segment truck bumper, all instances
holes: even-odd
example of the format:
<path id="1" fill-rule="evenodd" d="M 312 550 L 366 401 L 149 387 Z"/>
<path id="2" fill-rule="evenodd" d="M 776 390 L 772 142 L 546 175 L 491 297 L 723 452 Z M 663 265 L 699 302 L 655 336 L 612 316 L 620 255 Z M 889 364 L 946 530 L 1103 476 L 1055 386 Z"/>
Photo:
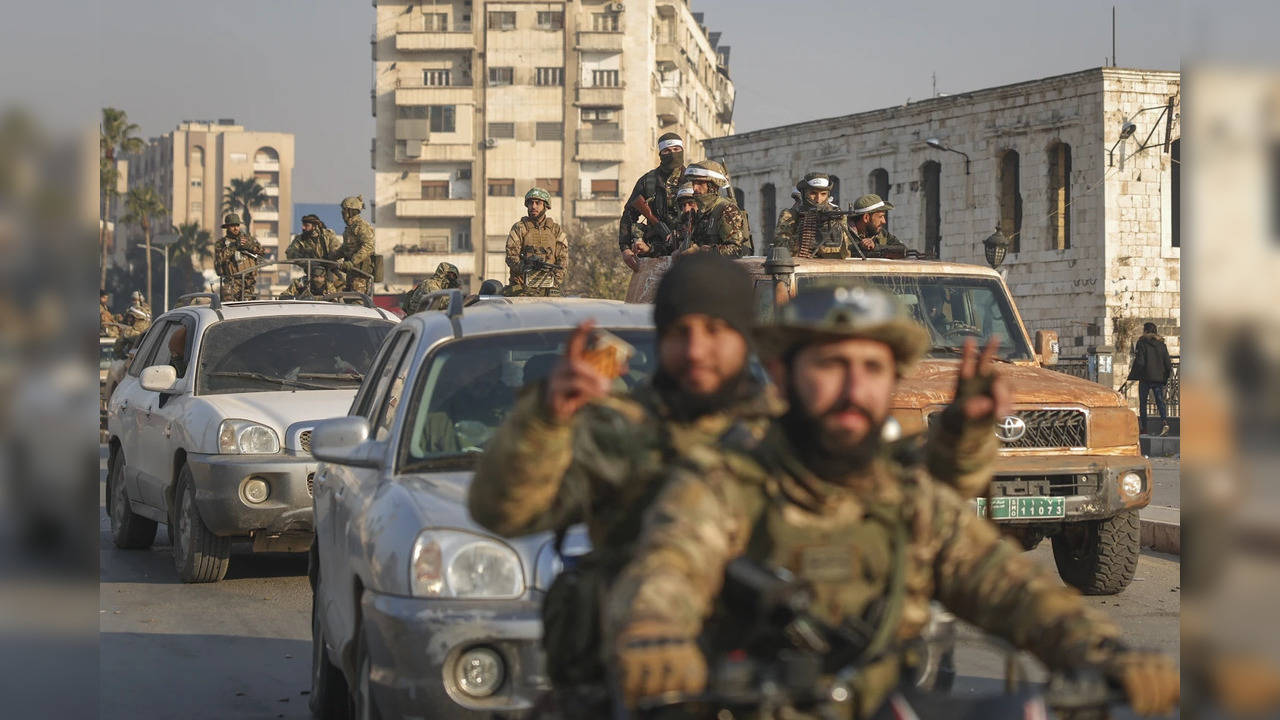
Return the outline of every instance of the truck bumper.
<path id="1" fill-rule="evenodd" d="M 1031 456 L 1010 455 L 999 458 L 993 478 L 992 497 L 1024 497 L 1047 496 L 1064 498 L 1065 516 L 1047 522 L 1072 522 L 1107 518 L 1129 510 L 1136 510 L 1148 505 L 1151 498 L 1152 471 L 1148 459 L 1139 455 L 1109 456 L 1105 455 Z M 1127 495 L 1122 489 L 1122 478 L 1131 473 L 1141 477 L 1141 491 Z M 1044 524 L 1046 520 L 1037 518 L 999 519 L 1000 524 Z"/>
<path id="2" fill-rule="evenodd" d="M 311 478 L 318 464 L 311 456 L 269 455 L 192 455 L 186 458 L 195 483 L 195 501 L 202 519 L 211 532 L 218 536 L 301 535 L 314 533 Z M 251 503 L 243 495 L 242 488 L 249 479 L 255 477 L 264 480 L 269 486 L 268 497 L 261 503 Z"/>

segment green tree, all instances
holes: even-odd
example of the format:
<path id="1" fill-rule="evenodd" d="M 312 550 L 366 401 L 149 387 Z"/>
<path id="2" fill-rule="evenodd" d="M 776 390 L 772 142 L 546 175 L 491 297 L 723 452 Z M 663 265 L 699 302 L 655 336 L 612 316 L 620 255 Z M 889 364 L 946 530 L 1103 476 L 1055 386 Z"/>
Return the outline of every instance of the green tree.
<path id="1" fill-rule="evenodd" d="M 575 223 L 569 232 L 570 244 L 563 294 L 587 297 L 621 300 L 625 299 L 632 273 L 624 263 L 618 249 L 615 229 L 605 226 L 593 228 L 582 223 Z"/>
<path id="2" fill-rule="evenodd" d="M 213 240 L 210 232 L 200 228 L 198 222 L 188 222 L 177 226 L 174 230 L 178 237 L 170 248 L 171 263 L 178 264 L 178 259 L 183 259 L 194 268 L 202 269 L 206 260 L 213 259 Z"/>
<path id="3" fill-rule="evenodd" d="M 101 264 L 100 288 L 105 289 L 108 254 L 107 234 L 108 214 L 112 200 L 118 196 L 117 185 L 119 178 L 119 172 L 115 163 L 118 154 L 130 154 L 140 152 L 145 146 L 144 140 L 134 136 L 140 130 L 139 125 L 129 122 L 126 111 L 108 107 L 102 109 L 102 118 L 100 126 L 100 238 Z"/>
<path id="4" fill-rule="evenodd" d="M 253 209 L 268 203 L 270 199 L 264 187 L 254 178 L 234 178 L 224 190 L 223 211 L 228 212 L 240 212 L 244 215 L 243 222 L 246 234 L 250 232 Z"/>
<path id="5" fill-rule="evenodd" d="M 125 213 L 121 218 L 122 222 L 139 226 L 143 234 L 146 257 L 146 302 L 153 307 L 152 300 L 152 268 L 151 233 L 154 221 L 165 216 L 168 211 L 153 187 L 145 187 L 131 188 L 127 193 L 125 199 Z"/>

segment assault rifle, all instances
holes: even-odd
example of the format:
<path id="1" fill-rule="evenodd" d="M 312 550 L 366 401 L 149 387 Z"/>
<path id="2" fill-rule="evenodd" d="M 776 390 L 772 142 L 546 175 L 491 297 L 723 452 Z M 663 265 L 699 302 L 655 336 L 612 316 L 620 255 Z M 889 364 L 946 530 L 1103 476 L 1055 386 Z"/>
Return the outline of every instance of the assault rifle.
<path id="1" fill-rule="evenodd" d="M 642 196 L 637 194 L 628 205 L 628 207 L 638 212 L 646 219 L 650 226 L 660 235 L 665 243 L 670 243 L 673 233 L 665 223 L 656 216 L 646 199 Z"/>

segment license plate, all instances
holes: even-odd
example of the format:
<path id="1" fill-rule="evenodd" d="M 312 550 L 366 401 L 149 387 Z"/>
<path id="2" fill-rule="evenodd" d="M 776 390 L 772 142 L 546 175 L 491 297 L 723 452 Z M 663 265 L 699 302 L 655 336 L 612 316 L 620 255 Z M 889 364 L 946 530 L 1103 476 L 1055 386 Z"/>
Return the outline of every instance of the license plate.
<path id="1" fill-rule="evenodd" d="M 1049 519 L 1065 517 L 1065 498 L 1059 497 L 1000 497 L 991 499 L 991 519 L 996 520 L 1029 519 Z M 977 515 L 987 517 L 987 498 L 976 498 L 975 503 Z"/>

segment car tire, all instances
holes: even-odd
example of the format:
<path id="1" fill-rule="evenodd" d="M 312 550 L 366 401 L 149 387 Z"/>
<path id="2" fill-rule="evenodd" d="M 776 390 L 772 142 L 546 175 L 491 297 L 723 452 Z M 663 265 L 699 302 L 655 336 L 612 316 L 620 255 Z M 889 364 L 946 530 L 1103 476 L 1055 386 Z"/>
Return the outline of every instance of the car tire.
<path id="1" fill-rule="evenodd" d="M 107 482 L 107 507 L 110 520 L 112 540 L 117 547 L 123 549 L 146 549 L 154 543 L 158 525 L 156 521 L 139 515 L 132 511 L 127 494 L 127 487 L 124 481 L 125 464 L 123 455 L 117 452 L 111 462 Z"/>
<path id="2" fill-rule="evenodd" d="M 365 636 L 362 629 L 357 639 L 357 647 L 355 661 L 355 681 L 350 687 L 350 716 L 352 720 L 381 720 L 382 715 L 377 706 L 376 700 L 371 691 L 371 660 Z"/>
<path id="3" fill-rule="evenodd" d="M 1138 511 L 1126 511 L 1110 518 L 1066 525 L 1061 532 L 1053 537 L 1053 553 L 1062 580 L 1087 595 L 1112 595 L 1123 591 L 1133 579 L 1140 551 L 1140 524 Z"/>
<path id="4" fill-rule="evenodd" d="M 312 625 L 312 672 L 309 705 L 312 715 L 317 720 L 350 720 L 352 704 L 346 681 L 339 669 L 329 661 L 325 648 L 324 635 L 317 606 L 318 594 L 313 592 L 311 617 Z M 318 557 L 313 544 L 311 567 L 316 568 L 314 587 L 318 588 Z"/>
<path id="5" fill-rule="evenodd" d="M 218 582 L 225 577 L 229 563 L 231 539 L 214 535 L 203 522 L 196 507 L 194 482 L 189 466 L 184 465 L 180 471 L 174 497 L 175 507 L 172 514 L 176 525 L 171 526 L 172 548 L 175 567 L 182 581 L 188 583 Z"/>

